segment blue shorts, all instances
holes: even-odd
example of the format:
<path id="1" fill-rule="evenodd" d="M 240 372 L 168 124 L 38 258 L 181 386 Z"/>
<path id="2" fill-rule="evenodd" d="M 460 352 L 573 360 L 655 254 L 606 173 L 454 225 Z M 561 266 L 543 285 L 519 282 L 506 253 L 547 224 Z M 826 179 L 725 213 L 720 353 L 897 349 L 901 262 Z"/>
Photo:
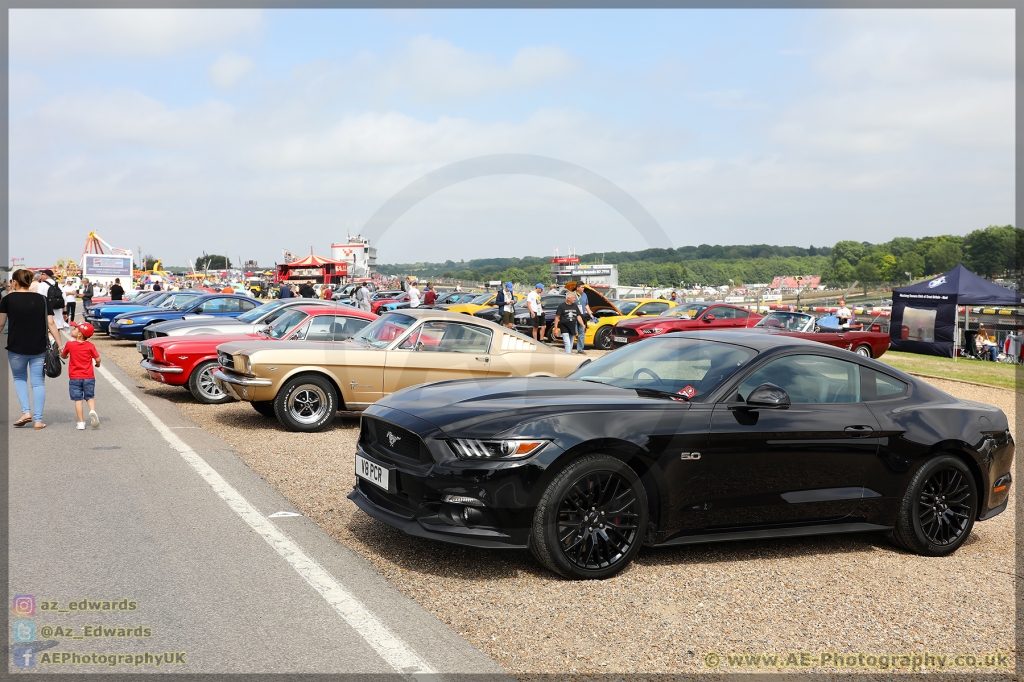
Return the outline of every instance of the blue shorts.
<path id="1" fill-rule="evenodd" d="M 70 400 L 77 401 L 94 399 L 95 395 L 95 378 L 90 379 L 70 379 L 69 384 Z"/>

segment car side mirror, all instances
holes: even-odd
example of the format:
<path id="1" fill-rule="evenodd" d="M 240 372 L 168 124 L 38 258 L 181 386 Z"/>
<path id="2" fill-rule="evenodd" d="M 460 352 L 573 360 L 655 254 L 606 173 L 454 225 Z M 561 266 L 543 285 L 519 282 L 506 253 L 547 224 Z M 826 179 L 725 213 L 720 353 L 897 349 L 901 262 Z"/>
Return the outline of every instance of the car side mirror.
<path id="1" fill-rule="evenodd" d="M 711 322 L 715 320 L 716 319 L 714 315 L 709 313 L 703 319 L 704 322 Z"/>
<path id="2" fill-rule="evenodd" d="M 748 396 L 746 402 L 746 406 L 754 408 L 779 409 L 787 409 L 791 404 L 791 400 L 787 392 L 780 387 L 771 383 L 764 383 L 752 390 Z"/>
<path id="3" fill-rule="evenodd" d="M 196 314 L 202 314 L 203 312 L 203 308 L 201 307 L 195 308 L 192 312 Z"/>
<path id="4" fill-rule="evenodd" d="M 646 315 L 646 313 L 642 311 L 639 311 L 635 313 L 636 318 L 637 317 L 641 317 Z"/>

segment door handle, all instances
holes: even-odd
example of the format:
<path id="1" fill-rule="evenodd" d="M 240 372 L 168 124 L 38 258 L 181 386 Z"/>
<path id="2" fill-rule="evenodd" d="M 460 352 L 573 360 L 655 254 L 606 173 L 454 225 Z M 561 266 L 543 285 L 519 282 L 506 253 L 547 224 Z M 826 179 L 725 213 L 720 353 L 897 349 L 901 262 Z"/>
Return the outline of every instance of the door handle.
<path id="1" fill-rule="evenodd" d="M 489 362 L 489 357 L 476 357 L 475 359 L 478 361 L 485 362 Z"/>
<path id="2" fill-rule="evenodd" d="M 871 426 L 863 425 L 856 425 L 852 426 L 847 426 L 844 430 L 847 435 L 851 437 L 863 437 L 871 435 L 874 430 Z"/>

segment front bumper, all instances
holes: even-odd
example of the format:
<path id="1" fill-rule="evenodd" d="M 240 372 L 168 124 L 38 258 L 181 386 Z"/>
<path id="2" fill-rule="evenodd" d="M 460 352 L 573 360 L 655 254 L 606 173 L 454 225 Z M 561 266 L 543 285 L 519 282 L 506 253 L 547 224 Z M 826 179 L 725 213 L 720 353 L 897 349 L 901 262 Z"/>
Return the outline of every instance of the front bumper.
<path id="1" fill-rule="evenodd" d="M 109 335 L 115 339 L 141 340 L 143 336 L 144 327 L 138 326 L 122 326 L 115 322 L 111 322 L 107 330 Z"/>
<path id="2" fill-rule="evenodd" d="M 211 371 L 211 375 L 220 389 L 236 400 L 252 401 L 262 399 L 257 396 L 257 391 L 273 386 L 272 380 L 246 377 L 225 371 L 222 367 Z"/>
<path id="3" fill-rule="evenodd" d="M 182 385 L 187 381 L 187 377 L 185 377 L 183 368 L 166 365 L 156 364 L 149 360 L 145 359 L 140 362 L 140 366 L 146 371 L 150 378 L 160 382 L 175 385 Z"/>
<path id="4" fill-rule="evenodd" d="M 613 327 L 612 336 L 612 347 L 617 348 L 639 341 L 650 336 L 656 336 L 654 335 L 645 335 L 641 333 L 634 335 L 625 335 L 617 333 Z M 616 338 L 625 338 L 626 340 L 624 343 L 620 341 L 616 341 Z"/>

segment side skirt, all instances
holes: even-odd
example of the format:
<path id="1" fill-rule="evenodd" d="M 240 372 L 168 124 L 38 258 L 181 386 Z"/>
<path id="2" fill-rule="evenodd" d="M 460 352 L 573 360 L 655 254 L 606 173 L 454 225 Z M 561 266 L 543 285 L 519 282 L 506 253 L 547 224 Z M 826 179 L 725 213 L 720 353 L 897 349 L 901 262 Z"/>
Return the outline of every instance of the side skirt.
<path id="1" fill-rule="evenodd" d="M 795 527 L 700 534 L 677 537 L 655 545 L 660 547 L 665 546 L 707 543 L 740 540 L 792 537 L 859 532 L 874 532 L 890 530 L 894 527 L 867 523 L 842 523 Z"/>

